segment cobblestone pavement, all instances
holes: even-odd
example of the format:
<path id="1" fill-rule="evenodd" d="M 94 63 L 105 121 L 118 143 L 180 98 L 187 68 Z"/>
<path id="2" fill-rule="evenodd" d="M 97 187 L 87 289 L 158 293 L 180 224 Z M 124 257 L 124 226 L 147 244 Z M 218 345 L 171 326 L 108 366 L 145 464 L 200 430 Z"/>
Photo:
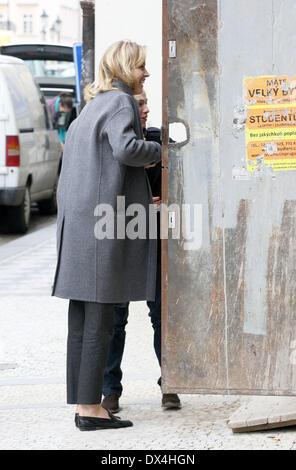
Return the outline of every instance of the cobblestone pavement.
<path id="1" fill-rule="evenodd" d="M 226 424 L 228 418 L 248 397 L 231 396 L 181 395 L 183 409 L 176 411 L 163 411 L 160 405 L 161 395 L 157 382 L 159 371 L 152 344 L 152 330 L 145 302 L 132 303 L 127 331 L 126 349 L 122 365 L 124 392 L 121 400 L 122 410 L 120 417 L 132 419 L 134 426 L 125 430 L 113 430 L 82 433 L 74 427 L 74 407 L 65 404 L 65 351 L 67 328 L 67 301 L 49 297 L 55 264 L 55 242 L 52 229 L 48 229 L 48 240 L 44 228 L 39 243 L 35 236 L 33 248 L 28 242 L 27 248 L 12 255 L 14 246 L 6 247 L 10 257 L 5 259 L 4 246 L 0 251 L 0 369 L 0 449 L 102 449 L 107 450 L 126 449 L 179 449 L 183 450 L 216 449 L 296 449 L 296 433 L 294 428 L 256 433 L 233 434 Z"/>

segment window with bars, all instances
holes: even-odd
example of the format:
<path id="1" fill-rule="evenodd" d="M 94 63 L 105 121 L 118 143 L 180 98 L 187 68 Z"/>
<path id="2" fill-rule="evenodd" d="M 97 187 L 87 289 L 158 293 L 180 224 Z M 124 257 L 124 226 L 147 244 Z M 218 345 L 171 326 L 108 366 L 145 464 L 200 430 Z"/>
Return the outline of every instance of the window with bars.
<path id="1" fill-rule="evenodd" d="M 25 34 L 33 33 L 33 15 L 29 14 L 25 14 L 24 16 L 23 14 L 23 30 Z"/>

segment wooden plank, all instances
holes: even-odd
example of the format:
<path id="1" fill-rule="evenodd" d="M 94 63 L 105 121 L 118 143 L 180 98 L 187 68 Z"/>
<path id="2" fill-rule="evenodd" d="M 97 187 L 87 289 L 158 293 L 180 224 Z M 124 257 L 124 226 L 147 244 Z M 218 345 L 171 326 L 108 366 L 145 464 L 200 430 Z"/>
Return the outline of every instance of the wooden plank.
<path id="1" fill-rule="evenodd" d="M 258 431 L 262 431 L 266 430 L 275 429 L 292 426 L 296 426 L 296 420 L 290 420 L 292 421 L 287 421 L 279 423 L 273 423 L 269 424 L 269 423 L 263 425 L 251 426 L 247 426 L 240 428 L 236 428 L 232 429 L 233 433 L 251 432 Z"/>
<path id="2" fill-rule="evenodd" d="M 264 430 L 279 428 L 296 425 L 296 397 L 263 397 L 255 397 L 240 406 L 229 419 L 227 423 L 233 432 L 246 432 Z"/>

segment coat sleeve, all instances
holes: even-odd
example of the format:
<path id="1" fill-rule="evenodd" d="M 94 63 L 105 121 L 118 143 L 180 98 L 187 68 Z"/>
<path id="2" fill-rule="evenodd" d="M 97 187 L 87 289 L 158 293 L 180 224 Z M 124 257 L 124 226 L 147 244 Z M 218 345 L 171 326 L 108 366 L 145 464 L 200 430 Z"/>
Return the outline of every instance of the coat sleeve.
<path id="1" fill-rule="evenodd" d="M 157 162 L 161 160 L 161 146 L 156 142 L 148 142 L 138 139 L 133 127 L 134 119 L 134 112 L 132 107 L 125 106 L 115 113 L 109 121 L 105 128 L 111 148 L 112 148 L 114 158 L 124 165 L 138 167 Z"/>

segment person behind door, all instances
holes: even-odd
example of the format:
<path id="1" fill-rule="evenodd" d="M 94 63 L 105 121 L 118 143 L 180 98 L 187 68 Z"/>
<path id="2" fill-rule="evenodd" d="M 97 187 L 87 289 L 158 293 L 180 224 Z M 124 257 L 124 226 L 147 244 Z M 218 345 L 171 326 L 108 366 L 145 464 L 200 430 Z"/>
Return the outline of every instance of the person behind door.
<path id="1" fill-rule="evenodd" d="M 157 240 L 148 238 L 142 239 L 118 238 L 94 236 L 100 207 L 108 205 L 116 215 L 117 196 L 123 196 L 129 204 L 141 204 L 149 215 L 149 205 L 153 203 L 144 165 L 161 160 L 161 148 L 158 143 L 144 141 L 138 105 L 132 94 L 142 92 L 145 79 L 149 76 L 145 64 L 146 51 L 144 47 L 130 41 L 119 41 L 108 48 L 101 60 L 99 70 L 99 84 L 91 86 L 87 94 L 89 101 L 67 132 L 57 197 L 58 203 L 57 237 L 58 259 L 53 288 L 53 296 L 69 299 L 67 357 L 67 404 L 77 404 L 75 419 L 76 426 L 82 431 L 132 426 L 132 422 L 118 418 L 100 405 L 104 373 L 107 361 L 109 345 L 113 333 L 114 305 L 134 301 L 155 299 Z"/>
<path id="2" fill-rule="evenodd" d="M 64 149 L 65 140 L 68 127 L 68 123 L 69 123 L 73 106 L 73 101 L 71 97 L 66 97 L 60 96 L 57 100 L 55 104 L 55 112 L 56 112 L 54 124 L 58 131 L 59 137 L 60 142 L 62 150 Z"/>
<path id="3" fill-rule="evenodd" d="M 125 328 L 128 321 L 129 309 L 128 305 L 123 308 L 115 307 L 114 327 L 114 331 L 110 347 L 107 365 L 104 376 L 104 383 L 103 390 L 104 398 L 102 404 L 105 408 L 110 409 L 113 413 L 117 413 L 120 409 L 119 404 L 119 399 L 122 394 L 123 388 L 121 383 L 122 377 L 121 363 L 123 355 L 126 335 Z M 158 229 L 157 262 L 156 296 L 155 301 L 148 301 L 149 314 L 154 332 L 154 350 L 161 368 L 161 251 L 160 228 L 160 215 L 158 211 Z M 142 127 L 146 141 L 155 141 L 161 144 L 160 133 L 160 129 L 154 128 L 150 128 L 146 129 L 146 124 L 149 111 L 146 93 L 133 96 L 138 100 Z M 161 201 L 161 161 L 155 165 L 146 168 L 155 204 L 159 205 Z M 162 407 L 167 408 L 181 408 L 180 400 L 177 394 L 162 394 Z M 161 379 L 160 377 L 157 384 L 161 385 Z"/>
<path id="4" fill-rule="evenodd" d="M 65 138 L 67 130 L 72 121 L 73 107 L 73 99 L 70 93 L 63 92 L 58 96 L 52 99 L 47 100 L 47 104 L 51 113 L 53 121 L 54 126 L 58 131 L 59 138 L 62 150 L 64 149 Z"/>

